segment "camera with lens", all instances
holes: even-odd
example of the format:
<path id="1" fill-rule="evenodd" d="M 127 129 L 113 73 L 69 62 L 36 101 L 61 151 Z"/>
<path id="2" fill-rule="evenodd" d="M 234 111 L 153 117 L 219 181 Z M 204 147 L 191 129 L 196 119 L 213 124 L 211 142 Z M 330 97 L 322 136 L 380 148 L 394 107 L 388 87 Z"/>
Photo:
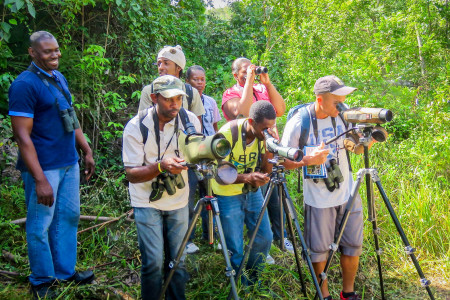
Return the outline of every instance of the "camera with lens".
<path id="1" fill-rule="evenodd" d="M 267 67 L 259 66 L 257 68 L 256 66 L 255 73 L 257 75 L 259 75 L 263 73 L 268 73 L 268 71 Z"/>
<path id="2" fill-rule="evenodd" d="M 325 184 L 327 188 L 330 192 L 332 192 L 337 188 L 339 188 L 339 184 L 343 182 L 344 178 L 337 163 L 335 159 L 331 159 L 330 161 L 330 165 L 327 169 L 327 176 L 328 177 L 324 178 Z"/>
<path id="3" fill-rule="evenodd" d="M 151 194 L 149 198 L 150 202 L 160 200 L 165 190 L 169 195 L 174 195 L 177 189 L 181 189 L 185 187 L 185 183 L 183 178 L 181 174 L 173 174 L 166 172 L 158 175 L 156 181 L 152 183 L 152 190 Z"/>
<path id="4" fill-rule="evenodd" d="M 69 107 L 69 108 L 62 110 L 60 110 L 60 116 L 62 120 L 65 131 L 69 133 L 79 128 L 80 128 L 80 126 L 75 112 L 73 107 Z"/>

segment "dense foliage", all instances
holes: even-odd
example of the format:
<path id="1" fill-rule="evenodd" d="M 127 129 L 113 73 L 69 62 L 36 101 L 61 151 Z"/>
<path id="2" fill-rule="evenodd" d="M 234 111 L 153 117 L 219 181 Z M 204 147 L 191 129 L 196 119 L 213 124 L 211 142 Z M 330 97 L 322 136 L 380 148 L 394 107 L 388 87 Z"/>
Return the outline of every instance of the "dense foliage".
<path id="1" fill-rule="evenodd" d="M 141 89 L 158 75 L 154 64 L 157 52 L 164 45 L 182 45 L 187 58 L 187 65 L 200 64 L 207 70 L 207 93 L 220 101 L 222 92 L 233 83 L 230 65 L 235 57 L 246 56 L 255 63 L 267 66 L 272 80 L 290 107 L 300 102 L 313 102 L 312 87 L 317 77 L 334 74 L 359 90 L 346 100 L 353 106 L 384 107 L 394 111 L 394 120 L 385 126 L 391 134 L 388 142 L 374 146 L 371 151 L 371 163 L 380 170 L 383 183 L 413 244 L 419 248 L 418 253 L 442 298 L 449 294 L 449 231 L 450 163 L 449 58 L 450 42 L 449 25 L 450 13 L 448 0 L 390 0 L 382 1 L 246 0 L 234 3 L 225 9 L 208 10 L 202 0 L 4 0 L 1 5 L 0 38 L 0 145 L 2 152 L 0 159 L 1 183 L 0 222 L 25 217 L 23 193 L 17 174 L 12 171 L 17 150 L 12 138 L 10 122 L 7 116 L 7 90 L 13 80 L 30 63 L 27 51 L 29 34 L 36 30 L 48 30 L 56 36 L 63 53 L 60 69 L 69 81 L 83 129 L 95 153 L 97 177 L 82 189 L 84 214 L 118 216 L 128 210 L 127 191 L 122 183 L 121 144 L 122 130 L 128 119 L 136 113 Z M 134 231 L 123 222 L 110 229 L 83 236 L 80 248 L 80 267 L 102 264 L 111 252 L 134 257 L 137 253 Z M 401 289 L 407 289 L 412 298 L 422 293 L 408 286 L 408 281 L 416 281 L 415 271 L 405 257 L 398 258 L 403 247 L 380 200 L 376 199 L 386 248 L 398 250 L 388 252 L 390 276 L 399 278 Z M 226 294 L 226 283 L 216 262 L 219 283 L 215 282 L 216 274 L 203 275 L 201 261 L 193 260 L 195 277 L 188 290 L 191 298 L 218 297 Z M 378 295 L 370 230 L 367 224 L 363 275 L 359 280 L 361 287 L 368 283 L 367 293 L 374 297 Z M 1 248 L 26 258 L 25 234 L 16 226 L 9 226 L 1 235 Z M 294 298 L 299 289 L 297 282 L 274 289 L 286 298 Z M 0 261 L 0 269 L 26 273 L 27 265 L 19 266 Z M 122 268 L 137 269 L 138 261 L 123 259 Z M 279 276 L 276 268 L 269 268 L 264 278 L 268 281 Z M 127 292 L 139 294 L 139 285 L 133 282 Z M 361 158 L 353 156 L 354 170 L 362 166 Z M 392 281 L 391 290 L 400 289 L 398 281 Z M 292 263 L 281 253 L 274 258 Z M 287 180 L 295 186 L 294 176 L 290 175 Z M 284 117 L 277 121 L 281 129 L 285 121 Z M 5 289 L 0 294 L 10 295 L 11 290 Z M 115 274 L 107 273 L 106 278 L 113 278 Z M 404 290 L 395 295 L 406 295 Z"/>

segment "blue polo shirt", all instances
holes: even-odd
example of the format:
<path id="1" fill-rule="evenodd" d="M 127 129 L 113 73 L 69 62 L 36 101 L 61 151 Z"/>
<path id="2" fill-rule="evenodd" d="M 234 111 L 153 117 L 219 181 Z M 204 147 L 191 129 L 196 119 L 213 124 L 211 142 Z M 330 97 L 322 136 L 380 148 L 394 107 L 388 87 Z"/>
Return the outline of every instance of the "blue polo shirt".
<path id="1" fill-rule="evenodd" d="M 78 155 L 75 146 L 75 132 L 69 133 L 65 132 L 56 101 L 58 101 L 61 110 L 69 108 L 70 105 L 62 93 L 55 87 L 50 84 L 47 87 L 40 78 L 35 74 L 28 70 L 21 73 L 14 81 L 11 85 L 9 91 L 9 115 L 22 117 L 33 118 L 33 127 L 31 133 L 31 139 L 35 147 L 40 165 L 43 170 L 49 170 L 72 165 L 78 162 Z M 67 81 L 63 75 L 57 71 L 53 71 L 53 76 L 38 68 L 44 74 L 50 78 L 53 77 L 64 91 L 71 97 Z M 22 171 L 27 171 L 27 168 L 19 152 L 19 155 L 16 168 Z"/>

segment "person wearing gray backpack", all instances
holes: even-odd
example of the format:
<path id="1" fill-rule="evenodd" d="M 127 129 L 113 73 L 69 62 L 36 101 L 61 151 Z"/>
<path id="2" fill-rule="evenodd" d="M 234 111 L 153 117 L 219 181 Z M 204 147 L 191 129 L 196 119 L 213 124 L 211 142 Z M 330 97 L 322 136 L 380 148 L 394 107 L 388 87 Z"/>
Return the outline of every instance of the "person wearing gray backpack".
<path id="1" fill-rule="evenodd" d="M 303 167 L 303 187 L 305 226 L 305 240 L 311 254 L 311 258 L 316 275 L 321 274 L 325 266 L 329 251 L 329 247 L 333 242 L 335 235 L 338 231 L 353 184 L 350 162 L 348 158 L 348 153 L 344 145 L 345 135 L 325 147 L 330 151 L 322 169 L 327 171 L 321 174 L 321 168 L 311 168 Z M 319 146 L 324 148 L 324 142 L 346 131 L 347 125 L 344 119 L 340 117 L 336 105 L 345 101 L 347 95 L 351 94 L 356 88 L 345 86 L 343 81 L 332 75 L 319 78 L 314 85 L 315 102 L 297 107 L 295 114 L 290 114 L 290 118 L 285 127 L 282 139 L 282 145 L 302 149 L 306 155 L 309 148 Z M 363 224 L 361 200 L 359 194 L 352 210 L 339 247 L 341 253 L 340 260 L 342 270 L 343 286 L 340 296 L 340 300 L 357 300 L 362 298 L 354 290 L 354 283 L 362 250 L 363 232 Z M 328 290 L 327 281 L 325 280 L 321 289 L 324 299 L 329 300 L 333 299 Z M 288 161 L 285 164 L 286 169 L 298 168 L 301 164 Z M 337 176 L 330 184 L 330 173 Z"/>

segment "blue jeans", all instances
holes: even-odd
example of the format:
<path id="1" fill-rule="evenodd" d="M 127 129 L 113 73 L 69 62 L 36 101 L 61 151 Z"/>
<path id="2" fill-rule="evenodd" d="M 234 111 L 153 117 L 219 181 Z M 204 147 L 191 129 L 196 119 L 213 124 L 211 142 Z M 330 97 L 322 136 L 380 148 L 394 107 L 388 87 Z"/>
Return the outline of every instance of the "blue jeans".
<path id="1" fill-rule="evenodd" d="M 269 197 L 269 202 L 267 206 L 267 210 L 269 217 L 273 234 L 273 240 L 278 241 L 283 240 L 287 235 L 286 231 L 286 227 L 284 225 L 284 235 L 285 236 L 281 237 L 281 224 L 285 224 L 285 215 L 283 210 L 283 220 L 280 216 L 280 211 L 282 204 L 279 198 L 278 191 L 278 186 L 275 185 L 270 198 Z M 268 188 L 269 184 L 267 184 L 262 187 L 263 198 Z"/>
<path id="2" fill-rule="evenodd" d="M 134 208 L 135 219 L 137 230 L 139 247 L 142 261 L 141 274 L 141 295 L 143 299 L 158 299 L 160 293 L 162 289 L 163 279 L 163 273 L 165 278 L 170 271 L 169 266 L 170 261 L 175 259 L 183 239 L 188 227 L 188 206 L 183 208 L 171 211 L 163 211 L 152 208 Z M 166 292 L 166 299 L 185 299 L 185 285 L 188 279 L 188 274 L 184 266 L 184 259 L 185 255 L 183 255 Z"/>
<path id="3" fill-rule="evenodd" d="M 250 237 L 254 229 L 263 204 L 263 197 L 260 188 L 255 192 L 251 192 L 234 196 L 217 196 L 220 213 L 220 217 L 228 250 L 231 251 L 231 261 L 232 267 L 236 270 L 238 269 L 243 257 L 243 249 L 244 239 L 243 232 L 244 222 L 248 230 L 248 237 Z M 262 268 L 266 257 L 270 249 L 273 237 L 268 218 L 267 212 L 265 212 L 250 252 L 248 260 L 246 265 L 246 269 L 251 270 L 249 274 L 249 284 L 255 283 L 258 273 Z"/>
<path id="4" fill-rule="evenodd" d="M 32 273 L 29 277 L 29 281 L 33 285 L 49 282 L 55 279 L 62 280 L 67 279 L 75 274 L 75 270 L 77 247 L 77 230 L 80 213 L 79 180 L 79 164 L 43 172 L 52 188 L 55 199 L 53 205 L 50 207 L 37 203 L 36 187 L 34 179 L 29 172 L 23 172 L 22 175 L 25 187 L 25 194 L 27 209 L 27 214 L 26 231 L 30 269 Z"/>

